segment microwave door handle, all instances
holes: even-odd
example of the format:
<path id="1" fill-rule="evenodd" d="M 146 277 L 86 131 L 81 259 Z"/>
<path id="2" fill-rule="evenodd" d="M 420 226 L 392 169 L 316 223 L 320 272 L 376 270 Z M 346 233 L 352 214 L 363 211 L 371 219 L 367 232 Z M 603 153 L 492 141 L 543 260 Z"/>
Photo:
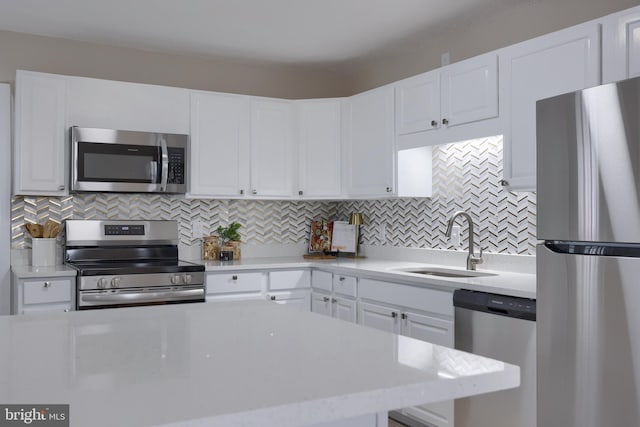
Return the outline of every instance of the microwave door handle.
<path id="1" fill-rule="evenodd" d="M 164 137 L 160 136 L 159 138 L 160 142 L 161 156 L 161 191 L 166 191 L 167 189 L 169 162 L 168 151 L 166 141 Z"/>

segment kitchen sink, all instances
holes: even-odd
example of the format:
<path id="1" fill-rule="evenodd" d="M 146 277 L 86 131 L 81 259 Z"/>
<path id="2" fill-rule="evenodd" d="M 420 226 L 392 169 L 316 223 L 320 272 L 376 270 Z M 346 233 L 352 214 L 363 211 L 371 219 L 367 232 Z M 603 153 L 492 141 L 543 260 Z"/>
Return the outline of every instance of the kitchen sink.
<path id="1" fill-rule="evenodd" d="M 398 271 L 409 273 L 433 276 L 451 278 L 459 278 L 482 277 L 496 276 L 496 274 L 492 273 L 483 272 L 467 270 L 450 269 L 440 268 L 406 268 L 404 269 L 398 269 Z"/>

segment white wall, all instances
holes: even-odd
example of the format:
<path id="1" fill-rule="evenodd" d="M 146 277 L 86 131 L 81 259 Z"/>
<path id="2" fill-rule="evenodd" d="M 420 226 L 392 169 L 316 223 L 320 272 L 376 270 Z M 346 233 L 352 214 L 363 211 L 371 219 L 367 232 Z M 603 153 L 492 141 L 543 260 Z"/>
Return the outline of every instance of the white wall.
<path id="1" fill-rule="evenodd" d="M 10 86 L 7 84 L 0 84 L 0 315 L 10 314 L 10 228 L 11 224 L 10 213 L 11 153 L 10 141 L 11 139 L 11 103 Z"/>

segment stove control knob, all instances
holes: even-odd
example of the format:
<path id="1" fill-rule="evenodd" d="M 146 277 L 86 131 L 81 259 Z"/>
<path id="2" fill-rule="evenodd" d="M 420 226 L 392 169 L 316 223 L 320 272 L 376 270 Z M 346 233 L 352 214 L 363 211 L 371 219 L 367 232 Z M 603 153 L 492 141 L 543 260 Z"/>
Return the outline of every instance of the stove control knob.
<path id="1" fill-rule="evenodd" d="M 177 285 L 181 283 L 181 277 L 178 275 L 173 275 L 170 280 L 172 284 Z"/>
<path id="2" fill-rule="evenodd" d="M 111 287 L 114 288 L 119 288 L 121 280 L 119 277 L 116 277 L 111 280 Z"/>
<path id="3" fill-rule="evenodd" d="M 107 279 L 103 278 L 99 278 L 97 282 L 97 287 L 101 289 L 104 289 L 107 285 Z"/>
<path id="4" fill-rule="evenodd" d="M 192 281 L 192 276 L 190 274 L 186 274 L 183 276 L 183 280 L 185 284 L 190 284 Z"/>

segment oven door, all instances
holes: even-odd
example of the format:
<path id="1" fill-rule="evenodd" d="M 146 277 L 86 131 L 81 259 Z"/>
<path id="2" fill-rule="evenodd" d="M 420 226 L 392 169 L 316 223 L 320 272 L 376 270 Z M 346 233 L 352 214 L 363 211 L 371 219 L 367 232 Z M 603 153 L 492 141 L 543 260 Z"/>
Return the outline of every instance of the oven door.
<path id="1" fill-rule="evenodd" d="M 78 310 L 137 306 L 201 302 L 205 302 L 205 290 L 203 285 L 185 286 L 175 287 L 171 286 L 163 287 L 135 288 L 82 291 L 78 293 L 77 305 Z"/>
<path id="2" fill-rule="evenodd" d="M 170 158 L 181 160 L 185 158 L 187 135 L 179 135 L 91 128 L 74 127 L 71 130 L 71 166 L 71 190 L 78 192 L 86 191 L 107 192 L 156 192 L 177 193 L 184 192 L 186 188 L 183 177 L 185 173 L 184 168 L 170 162 Z M 176 173 L 182 174 L 176 179 Z"/>

